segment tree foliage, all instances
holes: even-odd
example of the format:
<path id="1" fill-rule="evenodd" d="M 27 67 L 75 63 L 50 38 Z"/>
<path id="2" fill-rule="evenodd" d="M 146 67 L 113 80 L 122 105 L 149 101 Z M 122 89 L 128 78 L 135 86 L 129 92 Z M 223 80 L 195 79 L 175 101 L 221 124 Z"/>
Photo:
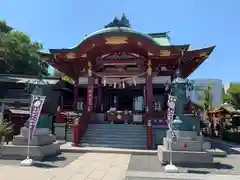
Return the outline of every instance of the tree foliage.
<path id="1" fill-rule="evenodd" d="M 207 88 L 204 90 L 204 108 L 207 113 L 212 110 L 213 106 L 212 108 L 212 89 L 211 84 L 208 84 Z"/>
<path id="2" fill-rule="evenodd" d="M 240 84 L 234 83 L 232 83 L 230 84 L 228 89 L 224 95 L 223 100 L 223 102 L 226 102 L 232 104 L 236 109 L 240 109 Z"/>
<path id="3" fill-rule="evenodd" d="M 202 106 L 206 114 L 213 109 L 212 102 L 212 83 L 213 82 L 209 81 L 207 86 L 200 95 L 201 98 L 200 99 L 197 103 L 199 106 L 200 104 L 201 108 Z"/>
<path id="4" fill-rule="evenodd" d="M 41 62 L 40 51 L 43 48 L 41 44 L 37 42 L 32 42 L 29 36 L 28 36 L 22 32 L 15 30 L 9 26 L 7 25 L 5 21 L 0 21 L 0 73 L 7 73 L 27 75 L 42 75 L 46 76 L 49 75 L 48 72 L 48 64 L 42 61 Z"/>

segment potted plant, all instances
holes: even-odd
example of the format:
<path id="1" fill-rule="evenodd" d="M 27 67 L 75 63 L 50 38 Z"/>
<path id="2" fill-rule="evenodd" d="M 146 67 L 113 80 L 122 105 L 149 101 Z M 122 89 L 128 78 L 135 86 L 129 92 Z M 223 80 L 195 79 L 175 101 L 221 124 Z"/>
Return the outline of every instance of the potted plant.
<path id="1" fill-rule="evenodd" d="M 0 122 L 0 147 L 2 146 L 5 140 L 5 138 L 10 136 L 12 132 L 13 127 L 11 123 L 9 121 L 5 120 L 1 121 Z"/>

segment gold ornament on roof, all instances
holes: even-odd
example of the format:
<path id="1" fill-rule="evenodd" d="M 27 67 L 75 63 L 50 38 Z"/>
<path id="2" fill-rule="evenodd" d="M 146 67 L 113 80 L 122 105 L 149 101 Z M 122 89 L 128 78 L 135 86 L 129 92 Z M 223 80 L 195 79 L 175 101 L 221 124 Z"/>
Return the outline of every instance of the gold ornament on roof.
<path id="1" fill-rule="evenodd" d="M 127 44 L 128 42 L 128 37 L 124 36 L 113 36 L 111 37 L 106 37 L 105 40 L 106 40 L 105 44 L 115 45 L 122 44 Z"/>
<path id="2" fill-rule="evenodd" d="M 83 58 L 87 56 L 86 53 L 80 56 Z"/>
<path id="3" fill-rule="evenodd" d="M 203 60 L 208 57 L 208 53 L 206 52 L 201 52 L 197 58 L 196 56 L 196 62 L 199 62 Z"/>
<path id="4" fill-rule="evenodd" d="M 168 50 L 160 50 L 160 56 L 165 57 L 167 57 L 171 55 L 171 52 Z"/>
<path id="5" fill-rule="evenodd" d="M 90 61 L 88 61 L 88 76 L 92 76 L 92 65 Z"/>
<path id="6" fill-rule="evenodd" d="M 199 54 L 199 57 L 203 57 L 204 58 L 208 56 L 208 53 L 207 52 L 203 52 Z"/>
<path id="7" fill-rule="evenodd" d="M 148 68 L 147 70 L 149 77 L 152 73 L 152 64 L 151 60 L 148 60 Z"/>
<path id="8" fill-rule="evenodd" d="M 76 58 L 76 54 L 72 52 L 68 53 L 66 55 L 67 60 L 68 59 L 75 59 Z"/>
<path id="9" fill-rule="evenodd" d="M 153 56 L 154 54 L 150 52 L 148 52 L 148 56 Z"/>

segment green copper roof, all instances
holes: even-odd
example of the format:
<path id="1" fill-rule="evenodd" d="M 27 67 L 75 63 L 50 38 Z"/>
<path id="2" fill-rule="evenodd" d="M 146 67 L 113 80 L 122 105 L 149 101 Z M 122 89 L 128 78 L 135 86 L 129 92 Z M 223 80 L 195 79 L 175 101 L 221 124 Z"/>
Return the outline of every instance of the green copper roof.
<path id="1" fill-rule="evenodd" d="M 88 35 L 86 35 L 78 45 L 72 48 L 70 49 L 72 49 L 76 48 L 80 46 L 86 41 L 92 38 L 98 36 L 111 35 L 113 36 L 136 35 L 143 38 L 147 39 L 155 45 L 160 46 L 167 46 L 171 45 L 170 41 L 169 40 L 168 32 L 160 33 L 153 33 L 149 34 L 143 33 L 136 31 L 131 28 L 130 22 L 124 12 L 122 16 L 119 20 L 116 16 L 113 20 L 113 21 L 104 26 L 104 29 L 96 31 Z"/>
<path id="2" fill-rule="evenodd" d="M 129 34 L 133 34 L 141 36 L 146 38 L 150 40 L 154 44 L 156 45 L 167 46 L 172 44 L 170 43 L 168 33 L 163 33 L 147 34 L 136 31 L 130 28 L 124 27 L 110 27 L 100 30 L 96 31 L 90 34 L 85 36 L 83 39 L 78 45 L 79 46 L 87 40 L 93 37 L 104 35 L 106 34 L 111 35 L 118 35 Z"/>
<path id="3" fill-rule="evenodd" d="M 172 45 L 170 42 L 170 38 L 168 34 L 168 32 L 163 32 L 165 33 L 153 33 L 147 34 L 152 37 L 152 39 L 158 43 L 160 45 L 164 46 L 168 46 Z"/>

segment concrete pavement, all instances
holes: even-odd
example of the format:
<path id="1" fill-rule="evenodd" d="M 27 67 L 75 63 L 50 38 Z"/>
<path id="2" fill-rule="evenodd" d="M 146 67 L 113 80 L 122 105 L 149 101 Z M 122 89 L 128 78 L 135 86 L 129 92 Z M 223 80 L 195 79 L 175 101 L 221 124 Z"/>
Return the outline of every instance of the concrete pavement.
<path id="1" fill-rule="evenodd" d="M 0 179 L 7 180 L 64 180 L 146 180 L 159 180 L 163 179 L 168 180 L 221 180 L 225 179 L 234 180 L 240 179 L 240 155 L 238 150 L 239 146 L 238 145 L 215 141 L 215 145 L 219 146 L 220 143 L 223 148 L 228 149 L 228 156 L 225 158 L 217 158 L 213 160 L 217 163 L 212 168 L 200 167 L 178 167 L 181 173 L 175 174 L 166 174 L 157 157 L 154 152 L 142 151 L 132 154 L 130 150 L 124 152 L 120 152 L 124 150 L 101 149 L 101 153 L 97 153 L 95 148 L 89 153 L 85 153 L 85 149 L 78 150 L 74 153 L 75 149 L 71 149 L 70 152 L 64 153 L 56 158 L 46 160 L 45 162 L 38 162 L 38 165 L 30 167 L 19 167 L 20 162 L 16 160 L 0 160 Z"/>
<path id="2" fill-rule="evenodd" d="M 53 180 L 124 180 L 125 176 L 128 166 L 130 155 L 126 154 L 114 154 L 110 153 L 106 154 L 102 153 L 101 154 L 93 153 L 87 153 L 80 157 L 66 166 L 59 168 L 49 168 L 25 167 L 4 165 L 0 165 L 0 169 L 1 179 L 6 180 L 17 180 L 15 179 L 22 180 Z"/>
<path id="3" fill-rule="evenodd" d="M 240 175 L 214 174 L 203 174 L 187 173 L 167 174 L 159 169 L 151 167 L 148 168 L 148 171 L 140 170 L 133 170 L 129 169 L 129 165 L 130 161 L 132 155 L 128 154 L 100 153 L 87 153 L 82 155 L 73 161 L 64 166 L 57 166 L 55 167 L 53 162 L 52 168 L 51 166 L 35 167 L 21 167 L 17 164 L 13 165 L 3 165 L 5 164 L 0 165 L 0 171 L 1 179 L 6 180 L 70 180 L 141 180 L 145 179 L 150 180 L 159 180 L 163 179 L 168 180 L 220 180 L 226 179 L 233 180 L 240 180 Z M 148 166 L 154 165 L 155 166 L 162 166 L 157 161 L 153 159 L 146 156 L 144 157 L 139 157 L 142 155 L 139 155 L 133 159 L 143 159 L 144 161 L 148 160 L 150 162 L 136 161 L 137 162 L 142 163 Z"/>

